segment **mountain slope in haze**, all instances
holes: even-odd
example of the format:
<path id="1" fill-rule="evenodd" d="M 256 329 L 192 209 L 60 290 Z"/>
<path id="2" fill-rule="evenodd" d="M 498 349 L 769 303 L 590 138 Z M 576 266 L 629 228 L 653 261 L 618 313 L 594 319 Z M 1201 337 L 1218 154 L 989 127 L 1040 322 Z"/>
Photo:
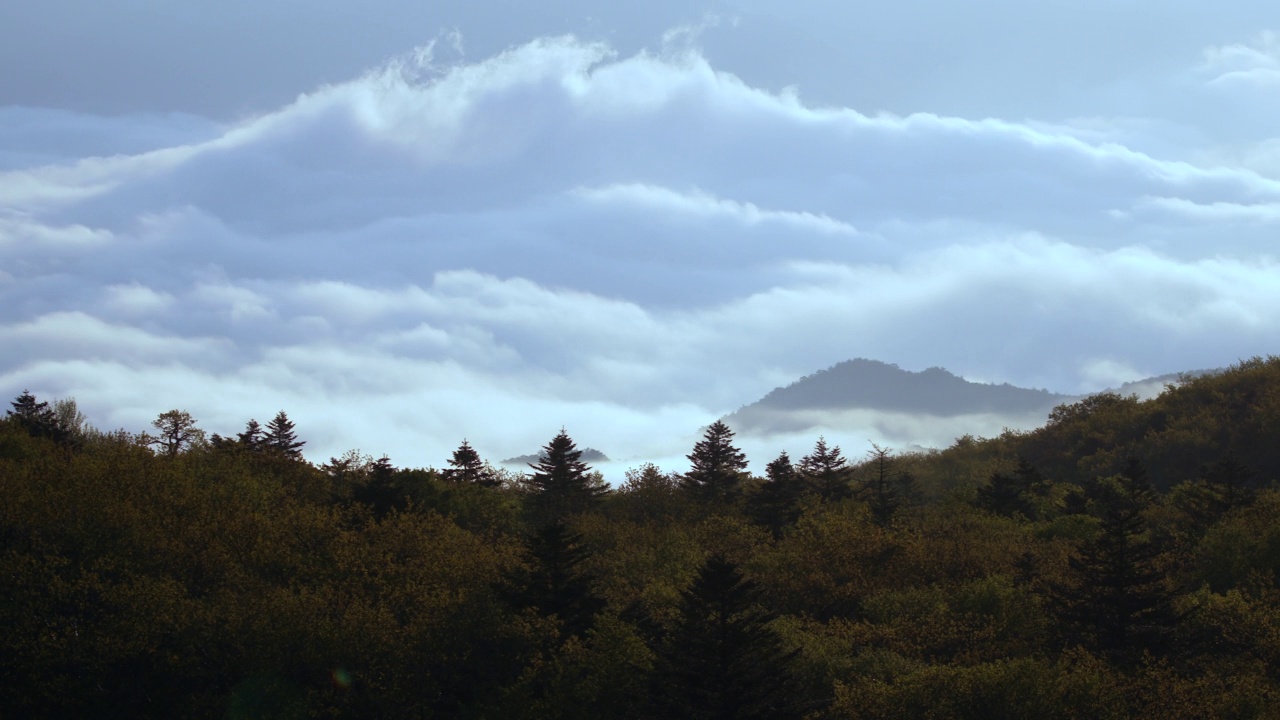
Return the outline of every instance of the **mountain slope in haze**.
<path id="1" fill-rule="evenodd" d="M 539 463 L 542 459 L 543 453 L 539 452 L 505 459 L 500 461 L 500 465 L 518 467 L 523 469 L 529 465 Z M 609 462 L 610 459 L 601 451 L 591 448 L 583 448 L 580 460 L 587 463 L 596 463 Z"/>
<path id="2" fill-rule="evenodd" d="M 893 364 L 865 359 L 853 359 L 803 378 L 787 386 L 775 389 L 761 399 L 738 410 L 726 418 L 748 423 L 763 411 L 869 409 L 948 417 L 979 413 L 1023 413 L 1049 409 L 1072 398 L 1045 390 L 1020 388 L 1009 384 L 994 385 L 971 382 L 938 367 L 916 372 L 904 370 Z"/>
<path id="3" fill-rule="evenodd" d="M 890 363 L 859 358 L 840 363 L 772 391 L 759 400 L 743 407 L 723 419 L 734 428 L 751 435 L 804 430 L 817 425 L 824 416 L 847 411 L 865 411 L 937 418 L 983 415 L 1007 418 L 1009 427 L 1018 427 L 1043 421 L 1055 406 L 1082 400 L 1085 395 L 1065 395 L 1042 389 L 1028 389 L 1005 383 L 997 385 L 969 381 L 939 367 L 910 372 Z M 1159 376 L 1125 384 L 1111 391 L 1124 396 L 1135 394 L 1144 400 L 1159 395 L 1169 383 L 1177 383 L 1180 379 L 1219 372 L 1210 370 Z"/>

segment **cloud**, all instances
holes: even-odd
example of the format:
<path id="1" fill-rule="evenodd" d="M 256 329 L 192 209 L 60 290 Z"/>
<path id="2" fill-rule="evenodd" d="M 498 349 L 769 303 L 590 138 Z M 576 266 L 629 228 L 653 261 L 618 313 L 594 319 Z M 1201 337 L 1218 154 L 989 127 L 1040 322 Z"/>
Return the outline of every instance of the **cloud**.
<path id="1" fill-rule="evenodd" d="M 1206 164 L 1200 145 L 1158 153 L 1130 141 L 1165 122 L 978 119 L 928 112 L 899 115 L 806 104 L 798 94 L 759 89 L 693 50 L 624 54 L 605 44 L 561 36 L 540 39 L 474 62 L 439 63 L 430 52 L 412 53 L 344 82 L 318 87 L 267 113 L 223 124 L 151 113 L 109 118 L 50 110 L 62 128 L 84 129 L 93 139 L 77 144 L 71 130 L 32 131 L 41 110 L 0 110 L 0 252 L 6 272 L 0 278 L 0 389 L 75 396 L 96 423 L 137 428 L 173 405 L 190 409 L 208 430 L 229 434 L 284 407 L 310 440 L 309 456 L 321 460 L 355 446 L 406 464 L 438 463 L 466 436 L 493 459 L 531 452 L 564 425 L 578 441 L 619 459 L 682 459 L 704 423 L 806 373 L 857 355 L 1070 393 L 1147 375 L 1222 365 L 1268 351 L 1280 328 L 1273 232 L 1280 181 L 1226 153 Z M 974 428 L 854 413 L 818 418 L 831 432 L 904 444 L 944 445 L 947 433 L 998 431 L 1001 419 L 973 418 Z M 1197 71 L 1213 77 L 1269 62 L 1263 50 L 1218 48 Z"/>

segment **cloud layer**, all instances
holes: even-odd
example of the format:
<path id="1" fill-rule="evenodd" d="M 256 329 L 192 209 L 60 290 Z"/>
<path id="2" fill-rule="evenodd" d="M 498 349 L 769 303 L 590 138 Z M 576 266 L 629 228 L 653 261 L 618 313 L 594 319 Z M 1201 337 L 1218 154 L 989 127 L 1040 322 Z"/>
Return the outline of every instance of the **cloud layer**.
<path id="1" fill-rule="evenodd" d="M 0 107 L 0 390 L 76 396 L 98 425 L 141 428 L 158 413 L 178 405 L 224 435 L 285 407 L 320 461 L 353 445 L 405 465 L 439 464 L 464 436 L 492 459 L 529 452 L 564 426 L 581 442 L 621 459 L 680 460 L 704 423 L 798 376 L 854 356 L 872 357 L 915 369 L 939 364 L 969 378 L 1079 392 L 1146 375 L 1215 366 L 1273 350 L 1280 333 L 1280 294 L 1273 242 L 1280 212 L 1280 178 L 1270 137 L 1241 133 L 1154 152 L 1132 118 L 1071 123 L 976 119 L 927 113 L 902 116 L 807 104 L 797 94 L 756 89 L 692 50 L 630 53 L 565 36 L 542 38 L 477 62 L 443 65 L 429 52 L 412 53 L 349 81 L 321 87 L 272 112 L 226 125 L 187 115 L 98 116 L 51 109 Z M 1262 33 L 1235 43 L 1207 45 L 1170 81 L 1209 101 L 1272 104 L 1277 59 L 1275 37 Z M 933 444 L 952 431 L 897 418 L 847 425 L 855 413 L 827 432 L 850 448 L 865 440 Z"/>

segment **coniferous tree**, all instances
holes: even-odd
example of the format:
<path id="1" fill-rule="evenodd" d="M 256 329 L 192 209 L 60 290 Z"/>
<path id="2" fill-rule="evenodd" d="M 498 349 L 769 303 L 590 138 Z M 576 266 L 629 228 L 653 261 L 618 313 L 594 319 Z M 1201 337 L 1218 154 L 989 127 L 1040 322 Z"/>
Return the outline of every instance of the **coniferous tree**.
<path id="1" fill-rule="evenodd" d="M 1130 462 L 1123 474 L 1096 481 L 1093 489 L 1101 522 L 1101 532 L 1096 538 L 1083 544 L 1069 562 L 1072 580 L 1069 585 L 1053 587 L 1053 600 L 1070 638 L 1083 642 L 1097 652 L 1121 658 L 1135 659 L 1145 650 L 1158 651 L 1175 622 L 1172 607 L 1173 594 L 1157 564 L 1161 549 L 1150 535 L 1144 512 L 1154 503 L 1154 492 L 1139 463 Z"/>
<path id="2" fill-rule="evenodd" d="M 722 421 L 716 421 L 706 431 L 702 440 L 696 443 L 692 453 L 686 457 L 693 463 L 691 469 L 682 477 L 681 486 L 701 502 L 713 505 L 733 503 L 740 493 L 740 484 L 748 464 L 744 454 L 731 443 L 735 433 Z"/>
<path id="3" fill-rule="evenodd" d="M 12 409 L 6 412 L 6 417 L 14 419 L 30 436 L 50 438 L 59 441 L 65 439 L 65 434 L 60 426 L 56 412 L 50 407 L 48 402 L 39 402 L 27 389 L 11 403 Z"/>
<path id="4" fill-rule="evenodd" d="M 503 593 L 517 609 L 535 608 L 542 616 L 554 616 L 560 621 L 560 636 L 562 640 L 574 635 L 581 636 L 590 628 L 596 615 L 605 605 L 605 601 L 596 594 L 592 587 L 595 578 L 583 567 L 590 554 L 581 535 L 571 531 L 565 523 L 557 520 L 540 527 L 524 544 L 531 560 L 528 567 L 510 575 Z"/>
<path id="5" fill-rule="evenodd" d="M 280 454 L 291 459 L 298 460 L 302 459 L 301 447 L 307 443 L 297 439 L 294 423 L 289 419 L 285 411 L 281 410 L 266 426 L 266 431 L 262 438 L 262 448 Z"/>
<path id="6" fill-rule="evenodd" d="M 581 458 L 582 451 L 578 449 L 563 428 L 543 449 L 539 462 L 530 466 L 535 472 L 526 482 L 532 492 L 531 505 L 538 522 L 552 522 L 562 520 L 573 514 L 585 512 L 593 508 L 607 491 L 607 487 Z"/>
<path id="7" fill-rule="evenodd" d="M 850 484 L 852 470 L 843 456 L 838 446 L 828 447 L 824 437 L 819 436 L 812 453 L 802 458 L 799 467 L 799 472 L 815 493 L 825 501 L 831 502 L 848 498 L 853 496 L 853 490 Z"/>
<path id="8" fill-rule="evenodd" d="M 991 512 L 1008 517 L 1020 515 L 1028 519 L 1035 519 L 1037 514 L 1033 495 L 1043 484 L 1043 478 L 1035 467 L 1020 455 L 1017 468 L 1012 474 L 993 472 L 987 483 L 977 489 L 976 505 Z"/>
<path id="9" fill-rule="evenodd" d="M 754 521 L 770 529 L 775 537 L 781 536 L 782 529 L 795 523 L 801 514 L 800 501 L 806 490 L 806 483 L 790 460 L 788 454 L 784 451 L 766 466 L 766 482 L 762 484 L 758 492 L 750 498 L 748 505 L 750 514 Z"/>
<path id="10" fill-rule="evenodd" d="M 693 585 L 682 594 L 679 614 L 672 632 L 659 648 L 652 676 L 651 709 L 652 717 L 697 720 L 777 720 L 802 717 L 805 708 L 791 666 L 799 651 L 787 652 L 769 623 L 777 616 L 760 606 L 761 593 L 754 582 L 743 577 L 737 566 L 718 554 L 706 561 Z"/>
<path id="11" fill-rule="evenodd" d="M 261 451 L 264 447 L 265 441 L 264 432 L 260 424 L 255 419 L 251 419 L 247 422 L 245 431 L 237 434 L 237 442 L 245 449 L 254 452 Z"/>
<path id="12" fill-rule="evenodd" d="M 883 448 L 873 443 L 872 450 L 868 451 L 869 465 L 869 474 L 861 481 L 857 495 L 868 504 L 875 522 L 882 527 L 888 526 L 896 514 L 916 493 L 914 477 L 909 473 L 897 471 L 893 466 L 892 450 Z"/>
<path id="13" fill-rule="evenodd" d="M 464 439 L 459 447 L 453 452 L 452 456 L 447 462 L 451 467 L 442 471 L 443 478 L 454 483 L 472 483 L 487 487 L 495 487 L 502 484 L 484 463 L 476 450 L 469 445 L 468 441 Z"/>
<path id="14" fill-rule="evenodd" d="M 149 443 L 158 446 L 163 454 L 173 458 L 183 451 L 202 444 L 205 438 L 204 431 L 196 427 L 196 421 L 187 411 L 175 409 L 160 414 L 151 424 L 159 432 L 159 436 Z"/>

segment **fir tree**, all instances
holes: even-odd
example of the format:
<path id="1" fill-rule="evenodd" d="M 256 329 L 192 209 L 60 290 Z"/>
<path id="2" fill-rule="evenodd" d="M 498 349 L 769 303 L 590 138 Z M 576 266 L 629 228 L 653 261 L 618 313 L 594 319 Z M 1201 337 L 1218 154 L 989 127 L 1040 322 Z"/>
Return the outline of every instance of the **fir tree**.
<path id="1" fill-rule="evenodd" d="M 487 467 L 476 450 L 469 445 L 468 441 L 464 439 L 459 447 L 453 452 L 452 457 L 446 462 L 452 467 L 445 469 L 442 473 L 445 480 L 455 483 L 472 483 L 487 487 L 495 487 L 501 484 L 499 479 L 495 477 L 493 472 Z"/>
<path id="2" fill-rule="evenodd" d="M 592 473 L 588 465 L 580 460 L 582 453 L 563 429 L 543 449 L 539 463 L 529 465 L 535 472 L 526 482 L 533 495 L 531 501 L 532 509 L 539 522 L 554 522 L 594 508 L 607 488 L 596 474 Z"/>
<path id="3" fill-rule="evenodd" d="M 395 483 L 396 469 L 386 455 L 366 465 L 361 477 L 352 488 L 353 500 L 368 506 L 377 518 L 385 517 L 394 509 L 402 509 L 407 505 L 404 493 Z"/>
<path id="4" fill-rule="evenodd" d="M 294 424 L 282 409 L 268 424 L 265 433 L 262 437 L 262 447 L 291 459 L 302 460 L 301 447 L 307 443 L 297 439 Z"/>
<path id="5" fill-rule="evenodd" d="M 593 623 L 595 616 L 605 605 L 605 601 L 596 594 L 592 587 L 595 578 L 583 566 L 591 555 L 584 543 L 582 536 L 573 532 L 562 521 L 554 521 L 539 528 L 525 543 L 530 561 L 527 567 L 510 575 L 503 591 L 510 603 L 518 609 L 536 609 L 542 616 L 558 618 L 560 625 L 560 636 L 562 640 L 575 635 L 582 637 Z"/>
<path id="6" fill-rule="evenodd" d="M 696 443 L 691 454 L 687 456 L 693 467 L 682 477 L 681 486 L 697 499 L 710 505 L 729 504 L 736 500 L 740 491 L 740 483 L 747 467 L 745 455 L 731 443 L 735 433 L 724 423 L 718 420 L 707 429 L 702 440 Z"/>
<path id="7" fill-rule="evenodd" d="M 859 497 L 868 503 L 873 517 L 877 524 L 883 527 L 888 526 L 900 508 L 913 498 L 916 493 L 914 477 L 909 473 L 896 471 L 893 466 L 892 451 L 874 444 L 868 454 L 870 472 L 861 482 L 858 491 Z"/>
<path id="8" fill-rule="evenodd" d="M 265 444 L 264 432 L 260 424 L 255 419 L 251 419 L 247 422 L 245 431 L 237 434 L 237 441 L 242 448 L 254 452 L 263 451 Z"/>
<path id="9" fill-rule="evenodd" d="M 802 458 L 799 467 L 799 472 L 814 492 L 825 501 L 831 502 L 852 497 L 853 491 L 850 482 L 852 471 L 838 446 L 828 447 L 824 437 L 819 436 L 812 453 Z"/>
<path id="10" fill-rule="evenodd" d="M 1154 492 L 1139 464 L 1131 462 L 1123 474 L 1095 482 L 1096 506 L 1101 515 L 1101 532 L 1096 538 L 1083 544 L 1069 562 L 1072 580 L 1069 585 L 1053 587 L 1053 600 L 1070 638 L 1082 642 L 1100 653 L 1135 660 L 1143 650 L 1157 651 L 1175 621 L 1171 608 L 1173 596 L 1157 563 L 1161 550 L 1150 536 L 1144 513 L 1154 502 Z"/>
<path id="11" fill-rule="evenodd" d="M 27 389 L 11 403 L 12 409 L 7 412 L 6 416 L 16 422 L 30 435 L 34 437 L 44 437 L 59 441 L 66 439 L 66 434 L 60 426 L 56 412 L 50 407 L 48 402 L 39 402 Z"/>
<path id="12" fill-rule="evenodd" d="M 1037 515 L 1033 494 L 1043 485 L 1044 481 L 1038 470 L 1020 455 L 1017 467 L 1012 475 L 999 472 L 993 472 L 987 483 L 977 489 L 976 505 L 991 512 L 1008 517 L 1020 515 L 1028 519 L 1035 519 Z"/>
<path id="13" fill-rule="evenodd" d="M 694 720 L 778 720 L 801 717 L 805 709 L 791 667 L 799 651 L 787 652 L 769 623 L 777 616 L 760 605 L 761 594 L 754 582 L 743 577 L 736 565 L 717 554 L 706 562 L 692 586 L 682 594 L 679 615 L 667 641 L 659 647 L 652 677 L 651 712 L 654 717 Z"/>
<path id="14" fill-rule="evenodd" d="M 800 501 L 806 489 L 806 483 L 792 463 L 785 450 L 766 466 L 766 482 L 762 484 L 758 492 L 750 498 L 748 504 L 749 512 L 754 521 L 770 529 L 775 537 L 779 537 L 784 528 L 795 523 L 801 514 Z"/>

